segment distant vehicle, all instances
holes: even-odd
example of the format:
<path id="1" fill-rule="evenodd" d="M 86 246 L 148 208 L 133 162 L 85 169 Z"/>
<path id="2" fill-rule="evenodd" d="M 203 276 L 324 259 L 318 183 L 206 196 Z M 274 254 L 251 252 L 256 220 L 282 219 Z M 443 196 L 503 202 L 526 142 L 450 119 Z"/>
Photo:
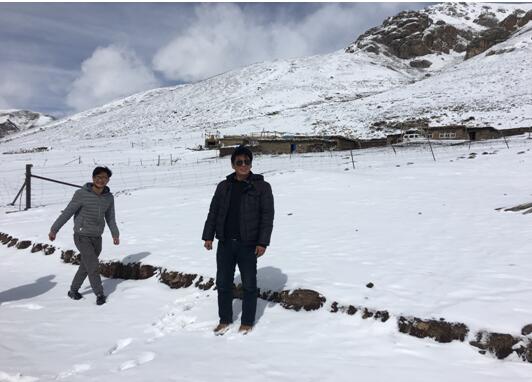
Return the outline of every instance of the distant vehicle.
<path id="1" fill-rule="evenodd" d="M 417 132 L 406 132 L 403 136 L 403 141 L 406 142 L 422 142 L 427 140 L 427 137 L 422 134 L 423 133 Z"/>

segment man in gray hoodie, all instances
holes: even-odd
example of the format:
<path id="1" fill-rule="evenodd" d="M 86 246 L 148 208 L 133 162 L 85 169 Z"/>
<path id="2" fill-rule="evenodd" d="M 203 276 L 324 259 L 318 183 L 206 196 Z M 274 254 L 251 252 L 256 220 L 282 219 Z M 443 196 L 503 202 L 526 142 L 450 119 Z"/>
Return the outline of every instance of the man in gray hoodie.
<path id="1" fill-rule="evenodd" d="M 82 298 L 79 290 L 87 276 L 94 293 L 97 297 L 96 304 L 103 305 L 106 301 L 99 272 L 99 263 L 98 258 L 102 249 L 102 236 L 106 221 L 110 229 L 114 244 L 119 246 L 119 232 L 115 220 L 114 197 L 107 185 L 112 174 L 111 170 L 106 167 L 96 167 L 93 172 L 93 182 L 85 184 L 81 189 L 75 192 L 71 201 L 52 226 L 48 235 L 51 241 L 55 240 L 57 232 L 74 215 L 74 242 L 80 253 L 81 262 L 72 282 L 68 295 L 71 299 L 78 300 Z"/>

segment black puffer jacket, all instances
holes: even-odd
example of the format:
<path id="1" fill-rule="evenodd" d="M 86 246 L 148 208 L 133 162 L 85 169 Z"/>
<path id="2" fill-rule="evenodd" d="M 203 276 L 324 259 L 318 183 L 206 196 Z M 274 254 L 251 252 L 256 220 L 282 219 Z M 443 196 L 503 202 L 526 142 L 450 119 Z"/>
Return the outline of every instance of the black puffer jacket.
<path id="1" fill-rule="evenodd" d="M 243 243 L 257 245 L 269 245 L 273 227 L 274 211 L 274 203 L 273 196 L 270 184 L 265 181 L 262 175 L 255 174 L 251 173 L 247 180 L 241 199 L 240 210 L 240 236 Z M 231 188 L 235 177 L 234 173 L 227 176 L 226 180 L 219 183 L 211 202 L 208 215 L 205 224 L 202 237 L 203 240 L 213 240 L 215 235 L 220 241 L 224 240 L 225 225 L 231 196 Z"/>

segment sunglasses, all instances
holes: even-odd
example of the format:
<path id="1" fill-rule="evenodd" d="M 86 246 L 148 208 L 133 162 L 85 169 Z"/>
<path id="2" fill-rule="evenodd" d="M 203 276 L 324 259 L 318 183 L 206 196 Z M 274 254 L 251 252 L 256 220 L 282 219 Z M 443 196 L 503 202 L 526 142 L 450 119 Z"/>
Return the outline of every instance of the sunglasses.
<path id="1" fill-rule="evenodd" d="M 251 160 L 247 159 L 245 160 L 239 160 L 235 161 L 235 165 L 238 166 L 244 166 L 242 165 L 250 166 L 251 164 Z"/>

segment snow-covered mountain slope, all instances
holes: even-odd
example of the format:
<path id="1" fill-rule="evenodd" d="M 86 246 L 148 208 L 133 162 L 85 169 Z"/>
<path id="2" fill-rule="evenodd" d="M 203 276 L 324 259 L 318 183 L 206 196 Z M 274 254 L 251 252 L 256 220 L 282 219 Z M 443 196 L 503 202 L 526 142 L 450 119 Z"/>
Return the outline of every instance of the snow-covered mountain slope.
<path id="1" fill-rule="evenodd" d="M 427 119 L 430 125 L 441 125 L 464 124 L 471 126 L 490 126 L 500 129 L 532 126 L 532 72 L 530 65 L 532 54 L 532 22 L 504 43 L 495 46 L 484 53 L 446 69 L 438 74 L 412 84 L 341 105 L 333 104 L 322 110 L 309 110 L 309 118 L 307 122 L 316 127 L 313 132 L 330 134 L 339 133 L 358 136 L 381 136 L 388 131 L 372 129 L 370 125 L 382 121 L 386 122 L 414 119 Z M 297 120 L 299 116 L 293 113 L 286 118 Z"/>
<path id="2" fill-rule="evenodd" d="M 358 42 L 377 41 L 386 32 L 377 52 L 356 43 L 345 50 L 319 56 L 260 63 L 219 75 L 197 83 L 153 90 L 131 96 L 50 124 L 40 130 L 14 135 L 11 145 L 27 147 L 39 142 L 53 145 L 100 137 L 147 137 L 163 132 L 169 137 L 190 137 L 198 144 L 202 143 L 201 133 L 217 130 L 224 133 L 267 131 L 273 130 L 298 133 L 341 134 L 362 138 L 383 136 L 398 130 L 384 127 L 382 123 L 424 118 L 432 125 L 462 123 L 467 119 L 472 126 L 492 126 L 497 128 L 526 127 L 532 125 L 531 114 L 532 94 L 529 90 L 532 79 L 529 64 L 532 54 L 530 23 L 525 23 L 532 10 L 532 4 L 447 4 L 431 6 L 418 13 L 405 13 L 385 21 L 381 27 L 374 28 L 362 35 Z M 505 29 L 505 40 L 492 45 L 495 40 L 482 40 L 482 32 Z M 431 61 L 430 67 L 412 65 L 412 61 Z M 409 57 L 393 54 L 395 48 Z M 470 52 L 472 58 L 464 60 Z"/>
<path id="3" fill-rule="evenodd" d="M 52 116 L 36 112 L 25 110 L 0 110 L 0 137 L 14 132 L 27 130 L 28 129 L 45 125 L 55 120 Z"/>
<path id="4" fill-rule="evenodd" d="M 164 130 L 169 132 L 202 131 L 234 126 L 246 121 L 257 121 L 287 110 L 299 110 L 304 113 L 308 106 L 343 102 L 377 93 L 413 82 L 417 73 L 411 68 L 393 59 L 382 58 L 386 65 L 377 62 L 366 54 L 349 55 L 340 51 L 327 55 L 262 63 L 226 73 L 195 84 L 153 90 L 132 96 L 51 124 L 47 128 L 43 137 L 64 137 L 89 138 L 144 133 Z"/>

